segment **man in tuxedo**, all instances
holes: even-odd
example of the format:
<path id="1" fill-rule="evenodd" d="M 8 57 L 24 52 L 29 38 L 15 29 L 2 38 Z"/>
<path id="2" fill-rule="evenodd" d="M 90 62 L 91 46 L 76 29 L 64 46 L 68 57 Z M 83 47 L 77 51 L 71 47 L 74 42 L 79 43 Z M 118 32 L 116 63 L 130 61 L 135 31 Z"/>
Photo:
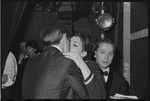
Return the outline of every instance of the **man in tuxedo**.
<path id="1" fill-rule="evenodd" d="M 129 85 L 128 83 L 123 76 L 118 74 L 109 67 L 112 62 L 114 56 L 115 48 L 114 44 L 110 41 L 112 40 L 106 39 L 102 39 L 104 40 L 100 40 L 96 43 L 95 52 L 95 56 L 97 64 L 98 64 L 102 71 L 104 76 L 102 77 L 104 77 L 105 87 L 107 94 L 108 98 L 109 96 L 113 96 L 117 93 L 127 95 L 129 94 Z"/>
<path id="2" fill-rule="evenodd" d="M 44 41 L 48 46 L 44 47 L 44 49 L 41 54 L 36 56 L 28 61 L 24 72 L 23 79 L 22 90 L 23 88 L 23 99 L 74 99 L 76 95 L 81 99 L 87 99 L 90 97 L 89 96 L 84 83 L 82 73 L 73 60 L 66 58 L 62 54 L 63 52 L 67 52 L 69 48 L 69 42 L 67 38 L 67 34 L 66 29 L 62 24 L 56 23 L 58 24 L 52 24 L 47 26 L 42 30 L 41 35 L 41 36 Z M 90 72 L 86 74 L 89 74 L 89 75 L 86 76 L 90 76 L 91 73 Z M 86 78 L 90 79 L 90 77 Z"/>

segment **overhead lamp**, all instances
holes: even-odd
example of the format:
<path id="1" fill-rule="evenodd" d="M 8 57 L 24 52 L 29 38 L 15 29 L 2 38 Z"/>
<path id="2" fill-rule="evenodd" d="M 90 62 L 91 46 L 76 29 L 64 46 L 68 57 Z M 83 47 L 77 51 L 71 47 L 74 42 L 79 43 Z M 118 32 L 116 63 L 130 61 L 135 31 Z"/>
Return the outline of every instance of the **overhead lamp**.
<path id="1" fill-rule="evenodd" d="M 107 30 L 112 27 L 112 26 L 114 22 L 114 20 L 110 14 L 106 13 L 99 15 L 96 20 L 97 24 L 101 29 L 106 30 Z"/>
<path id="2" fill-rule="evenodd" d="M 101 7 L 101 13 L 97 18 L 96 20 L 95 18 L 95 20 L 97 24 L 102 30 L 102 32 L 101 37 L 104 38 L 104 34 L 103 31 L 105 31 L 112 27 L 113 23 L 114 23 L 114 19 L 109 13 L 105 13 L 104 10 L 107 9 L 103 6 L 104 2 L 102 2 L 100 9 Z"/>
<path id="3" fill-rule="evenodd" d="M 102 5 L 101 14 L 96 18 L 98 19 L 95 19 L 96 22 L 99 27 L 105 31 L 106 30 L 107 30 L 112 27 L 112 26 L 114 22 L 114 18 L 109 14 L 104 12 L 104 8 Z"/>

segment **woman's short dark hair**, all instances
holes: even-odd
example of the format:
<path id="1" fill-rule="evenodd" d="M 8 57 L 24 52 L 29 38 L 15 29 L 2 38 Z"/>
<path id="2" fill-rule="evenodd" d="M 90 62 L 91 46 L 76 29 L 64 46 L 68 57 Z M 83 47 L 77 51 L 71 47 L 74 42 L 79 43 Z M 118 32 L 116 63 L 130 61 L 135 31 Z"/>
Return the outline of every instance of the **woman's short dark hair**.
<path id="1" fill-rule="evenodd" d="M 30 40 L 28 41 L 27 42 L 27 46 L 26 44 L 27 48 L 29 46 L 33 48 L 34 49 L 36 49 L 35 53 L 40 53 L 41 51 L 40 47 L 36 41 L 34 40 Z"/>
<path id="2" fill-rule="evenodd" d="M 82 59 L 84 60 L 87 61 L 85 60 L 90 60 L 91 58 L 91 56 L 94 52 L 93 47 L 94 49 L 92 41 L 84 34 L 82 34 L 79 32 L 77 33 L 76 33 L 72 36 L 76 36 L 80 38 L 82 42 L 83 51 L 86 51 L 87 53 L 87 55 Z"/>

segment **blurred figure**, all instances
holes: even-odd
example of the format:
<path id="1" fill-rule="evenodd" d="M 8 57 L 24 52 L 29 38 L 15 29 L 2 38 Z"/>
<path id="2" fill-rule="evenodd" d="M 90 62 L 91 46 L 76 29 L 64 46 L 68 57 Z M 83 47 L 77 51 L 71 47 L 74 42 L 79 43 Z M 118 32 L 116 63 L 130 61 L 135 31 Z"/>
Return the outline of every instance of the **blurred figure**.
<path id="1" fill-rule="evenodd" d="M 26 53 L 29 57 L 30 58 L 31 58 L 41 53 L 41 50 L 38 44 L 35 40 L 30 40 L 27 42 L 26 49 Z"/>
<path id="2" fill-rule="evenodd" d="M 103 72 L 103 76 L 105 84 L 105 88 L 107 92 L 108 96 L 109 99 L 109 96 L 113 96 L 117 93 L 127 95 L 129 94 L 129 85 L 128 83 L 123 76 L 118 74 L 109 67 L 112 62 L 114 56 L 115 50 L 115 45 L 110 41 L 112 40 L 106 39 L 102 40 L 99 40 L 96 44 L 95 51 L 95 55 L 96 61 Z"/>
<path id="3" fill-rule="evenodd" d="M 21 52 L 19 56 L 18 64 L 21 64 L 23 58 L 25 58 L 27 54 L 26 53 L 27 48 L 26 50 L 27 40 L 25 40 L 21 42 L 20 45 L 20 50 Z"/>
<path id="4" fill-rule="evenodd" d="M 102 79 L 101 72 L 97 64 L 93 61 L 89 61 L 92 54 L 94 50 L 93 51 L 93 46 L 91 41 L 88 38 L 88 37 L 83 34 L 77 33 L 75 35 L 71 37 L 70 46 L 70 52 L 66 53 L 64 53 L 65 57 L 69 58 L 73 60 L 74 60 L 77 65 L 81 70 L 83 76 L 85 80 L 85 81 L 89 81 L 85 83 L 90 97 L 90 99 L 105 99 L 106 95 L 106 93 L 103 83 Z M 86 76 L 87 75 L 88 75 L 90 76 Z M 90 72 L 90 75 L 89 74 Z"/>
<path id="5" fill-rule="evenodd" d="M 24 53 L 26 52 L 26 47 L 27 41 L 25 40 L 21 42 L 20 45 L 21 52 Z"/>
<path id="6" fill-rule="evenodd" d="M 25 49 L 27 50 L 23 52 L 25 53 L 22 53 L 24 56 L 20 64 L 18 62 L 18 71 L 16 81 L 11 89 L 11 98 L 14 99 L 22 99 L 22 79 L 24 71 L 26 64 L 29 60 L 31 58 L 32 58 L 37 55 L 40 54 L 41 51 L 39 46 L 35 40 L 29 40 L 25 42 L 27 43 L 26 44 Z"/>
<path id="7" fill-rule="evenodd" d="M 42 30 L 41 35 L 43 41 L 48 44 L 47 45 L 44 49 L 40 55 L 35 56 L 35 57 L 30 59 L 27 64 L 25 70 L 23 77 L 23 87 L 22 85 L 23 93 L 23 98 L 26 99 L 72 99 L 76 98 L 73 96 L 77 95 L 82 99 L 87 99 L 89 98 L 88 93 L 82 81 L 83 79 L 82 74 L 80 70 L 75 63 L 71 59 L 65 58 L 62 54 L 62 52 L 67 52 L 69 48 L 69 41 L 67 35 L 68 34 L 66 30 L 65 26 L 59 23 L 55 23 L 57 24 L 52 24 L 47 26 Z"/>
<path id="8" fill-rule="evenodd" d="M 6 60 L 4 69 L 2 77 L 2 82 L 1 80 L 2 84 L 2 99 L 10 99 L 10 93 L 9 95 L 10 88 L 14 83 L 16 80 L 17 70 L 18 72 L 17 67 L 17 62 L 15 57 L 13 53 L 11 52 L 9 52 Z"/>

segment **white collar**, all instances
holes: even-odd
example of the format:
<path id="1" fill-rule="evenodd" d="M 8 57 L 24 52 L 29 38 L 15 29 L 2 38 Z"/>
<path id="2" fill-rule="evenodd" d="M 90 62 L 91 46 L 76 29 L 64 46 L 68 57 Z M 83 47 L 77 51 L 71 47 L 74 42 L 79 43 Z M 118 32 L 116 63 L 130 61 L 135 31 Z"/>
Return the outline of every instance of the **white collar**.
<path id="1" fill-rule="evenodd" d="M 50 45 L 56 48 L 62 53 L 62 52 L 61 48 L 56 45 Z"/>
<path id="2" fill-rule="evenodd" d="M 103 72 L 108 71 L 109 74 L 110 70 L 110 67 L 108 67 L 108 68 L 103 71 Z"/>

